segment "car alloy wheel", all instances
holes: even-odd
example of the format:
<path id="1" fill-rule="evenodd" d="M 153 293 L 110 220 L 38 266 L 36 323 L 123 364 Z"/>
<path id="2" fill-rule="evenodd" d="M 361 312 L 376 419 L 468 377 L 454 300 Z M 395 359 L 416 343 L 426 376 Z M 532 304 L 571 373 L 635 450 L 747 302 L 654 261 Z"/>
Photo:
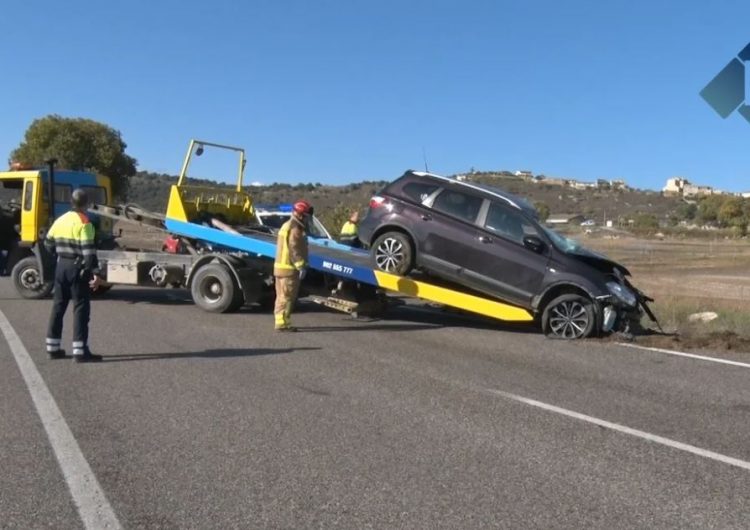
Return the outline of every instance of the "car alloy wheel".
<path id="1" fill-rule="evenodd" d="M 589 315 L 585 307 L 578 301 L 572 300 L 563 302 L 552 308 L 549 322 L 550 328 L 553 334 L 562 338 L 569 339 L 575 339 L 584 337 L 589 326 Z"/>
<path id="2" fill-rule="evenodd" d="M 593 301 L 586 296 L 573 293 L 560 295 L 545 306 L 542 316 L 542 328 L 547 337 L 568 340 L 572 340 L 586 338 L 596 331 L 596 312 Z"/>
<path id="3" fill-rule="evenodd" d="M 403 262 L 406 256 L 402 242 L 394 238 L 386 238 L 377 246 L 375 257 L 378 268 L 387 272 L 394 272 L 400 269 Z"/>

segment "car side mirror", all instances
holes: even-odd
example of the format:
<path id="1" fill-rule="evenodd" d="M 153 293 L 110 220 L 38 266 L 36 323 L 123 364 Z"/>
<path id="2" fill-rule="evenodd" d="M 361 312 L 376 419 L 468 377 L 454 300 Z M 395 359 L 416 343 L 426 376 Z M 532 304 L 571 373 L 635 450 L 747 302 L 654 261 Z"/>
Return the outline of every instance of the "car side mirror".
<path id="1" fill-rule="evenodd" d="M 525 236 L 523 239 L 523 246 L 537 253 L 541 253 L 545 250 L 546 246 L 544 242 L 540 238 L 536 236 Z"/>

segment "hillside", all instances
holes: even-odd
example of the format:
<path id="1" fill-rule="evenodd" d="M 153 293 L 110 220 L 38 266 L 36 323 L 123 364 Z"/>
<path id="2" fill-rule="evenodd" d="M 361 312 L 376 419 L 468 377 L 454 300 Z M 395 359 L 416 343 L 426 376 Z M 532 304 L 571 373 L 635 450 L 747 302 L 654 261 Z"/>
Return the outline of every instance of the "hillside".
<path id="1" fill-rule="evenodd" d="M 551 214 L 581 214 L 600 223 L 607 219 L 626 221 L 640 214 L 650 214 L 661 220 L 665 220 L 676 213 L 677 208 L 684 202 L 680 198 L 664 196 L 661 192 L 628 188 L 624 189 L 578 189 L 568 186 L 532 181 L 502 172 L 486 172 L 466 176 L 469 180 L 496 186 L 508 192 L 524 197 L 533 204 L 542 203 L 548 207 Z"/>
<path id="2" fill-rule="evenodd" d="M 675 212 L 682 202 L 679 198 L 663 196 L 660 192 L 645 190 L 606 190 L 590 189 L 582 190 L 552 184 L 536 183 L 506 173 L 494 172 L 483 172 L 467 176 L 467 180 L 490 184 L 523 197 L 535 204 L 545 203 L 551 214 L 582 214 L 601 223 L 605 218 L 625 221 L 639 214 L 651 214 L 660 219 L 666 219 Z M 262 186 L 248 187 L 257 204 L 272 204 L 304 198 L 312 202 L 323 221 L 335 230 L 344 209 L 352 207 L 366 207 L 371 196 L 386 185 L 387 181 L 367 181 L 337 186 L 314 183 L 293 185 L 278 183 Z M 170 185 L 176 182 L 176 177 L 162 174 L 140 172 L 130 180 L 129 202 L 160 212 L 165 209 Z M 192 179 L 192 183 L 203 185 L 217 185 L 211 181 Z M 228 188 L 233 186 L 224 184 Z"/>

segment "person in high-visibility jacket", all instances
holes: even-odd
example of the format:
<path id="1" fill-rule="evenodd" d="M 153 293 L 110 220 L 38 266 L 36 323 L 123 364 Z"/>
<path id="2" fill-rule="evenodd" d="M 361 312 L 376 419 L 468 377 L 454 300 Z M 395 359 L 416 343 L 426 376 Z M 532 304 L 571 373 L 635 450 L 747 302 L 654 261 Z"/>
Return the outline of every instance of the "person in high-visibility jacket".
<path id="1" fill-rule="evenodd" d="M 290 322 L 291 311 L 297 297 L 301 280 L 304 278 L 308 264 L 308 251 L 307 228 L 310 217 L 313 213 L 313 208 L 307 201 L 301 200 L 294 203 L 292 215 L 288 221 L 283 224 L 278 233 L 276 255 L 274 265 L 274 270 L 276 297 L 274 312 L 274 318 L 275 330 L 281 332 L 298 331 Z"/>
<path id="2" fill-rule="evenodd" d="M 352 211 L 348 220 L 344 224 L 341 229 L 339 239 L 341 243 L 357 248 L 361 247 L 361 243 L 358 237 L 359 212 L 355 210 Z"/>
<path id="3" fill-rule="evenodd" d="M 83 189 L 75 189 L 71 195 L 72 210 L 58 218 L 50 228 L 44 242 L 45 248 L 57 258 L 54 280 L 54 300 L 47 333 L 46 348 L 51 359 L 64 358 L 66 354 L 61 347 L 64 314 L 70 301 L 74 302 L 74 324 L 72 350 L 74 360 L 78 362 L 90 362 L 101 361 L 102 357 L 91 352 L 88 346 L 90 311 L 90 291 L 98 288 L 101 283 L 95 246 L 95 237 L 94 228 L 85 212 L 88 205 L 88 197 Z"/>

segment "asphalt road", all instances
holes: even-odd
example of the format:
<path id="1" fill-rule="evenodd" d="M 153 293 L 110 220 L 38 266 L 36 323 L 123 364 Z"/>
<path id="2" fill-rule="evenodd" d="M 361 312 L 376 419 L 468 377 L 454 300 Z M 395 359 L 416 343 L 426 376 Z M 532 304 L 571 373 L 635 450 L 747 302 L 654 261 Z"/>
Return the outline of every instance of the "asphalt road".
<path id="1" fill-rule="evenodd" d="M 305 330 L 297 334 L 273 334 L 271 316 L 247 311 L 232 315 L 206 314 L 189 303 L 183 291 L 119 289 L 94 302 L 91 348 L 107 357 L 100 365 L 78 365 L 69 360 L 48 361 L 42 347 L 51 302 L 19 300 L 6 278 L 0 279 L 0 308 L 26 347 L 119 521 L 126 528 L 748 528 L 750 524 L 750 469 L 716 460 L 713 453 L 750 462 L 750 369 L 630 349 L 605 341 L 570 343 L 548 340 L 524 326 L 502 328 L 490 322 L 417 307 L 398 308 L 384 321 L 358 322 L 306 303 L 293 320 Z M 8 342 L 0 339 L 0 528 L 82 528 L 81 518 Z M 705 450 L 705 455 L 642 437 L 647 433 Z M 587 416 L 580 418 L 521 402 L 516 395 Z M 636 435 L 586 421 L 590 417 L 637 430 Z M 70 344 L 70 319 L 63 339 Z"/>

